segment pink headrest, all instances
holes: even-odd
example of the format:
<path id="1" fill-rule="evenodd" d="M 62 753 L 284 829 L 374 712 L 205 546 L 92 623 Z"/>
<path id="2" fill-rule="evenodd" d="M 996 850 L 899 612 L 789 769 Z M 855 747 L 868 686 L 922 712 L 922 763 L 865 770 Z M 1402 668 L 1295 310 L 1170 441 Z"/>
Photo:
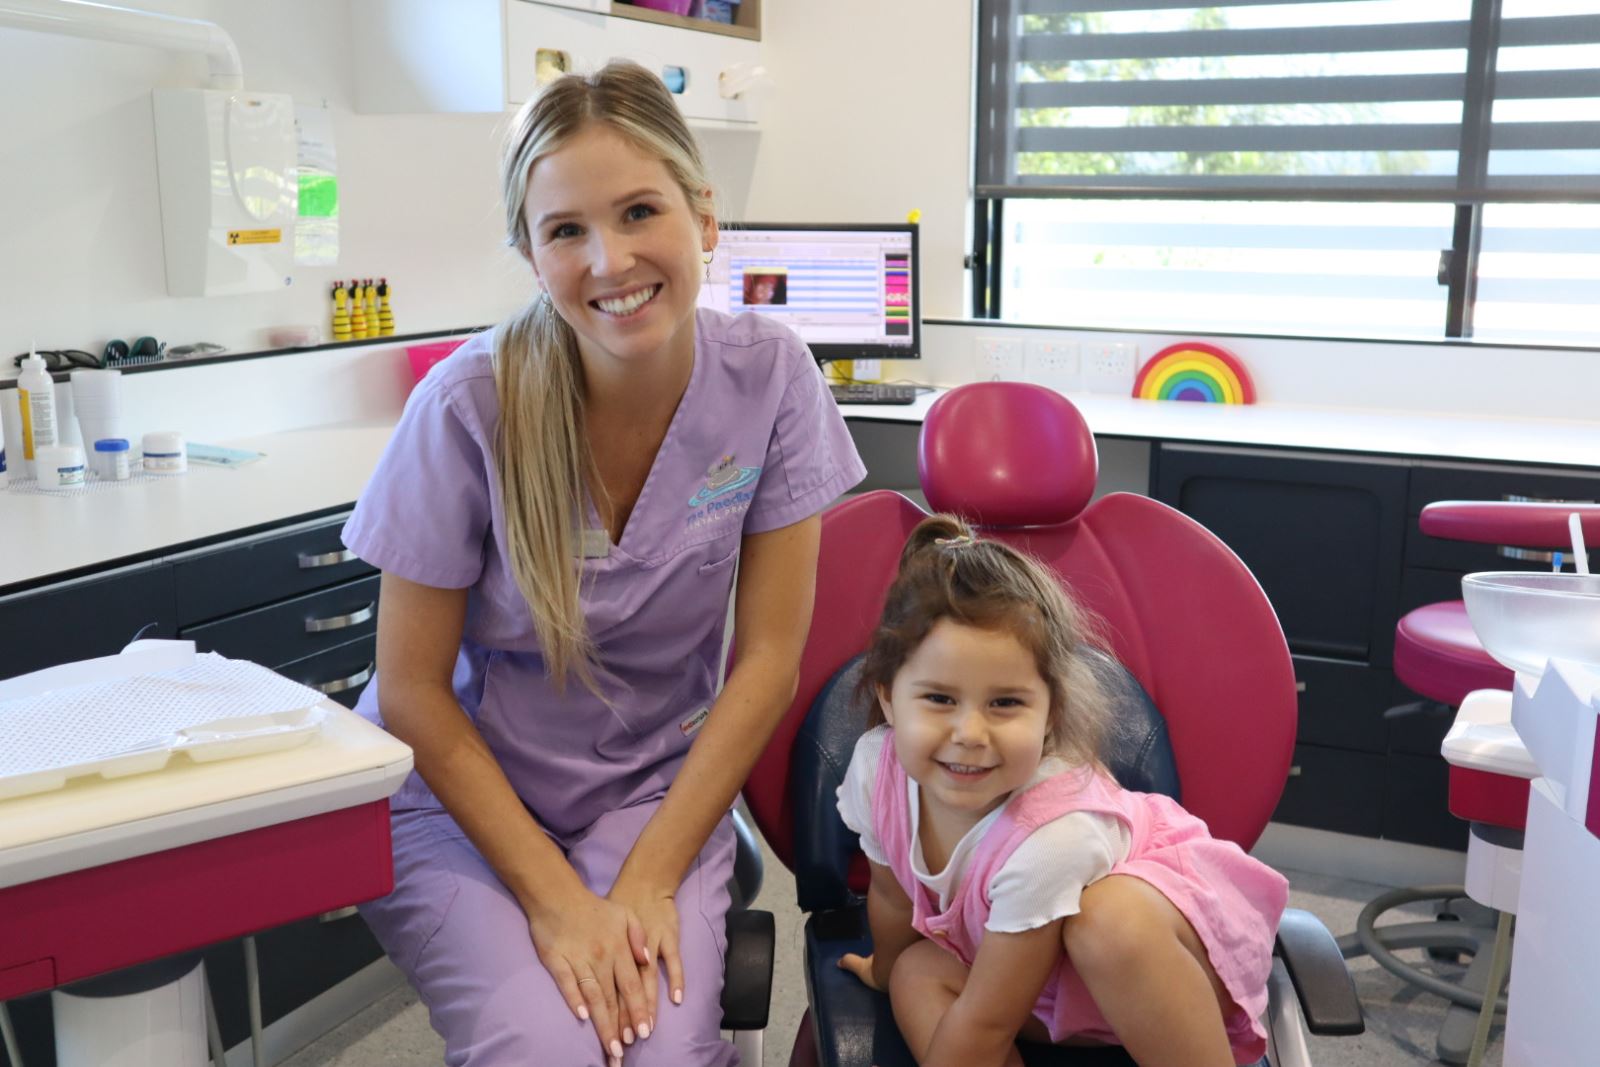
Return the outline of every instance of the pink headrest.
<path id="1" fill-rule="evenodd" d="M 919 444 L 918 467 L 922 487 L 932 510 L 953 512 L 978 525 L 1005 527 L 1057 525 L 1075 519 L 1092 498 L 1099 464 L 1094 439 L 1078 410 L 1063 396 L 1042 386 L 1013 382 L 984 382 L 957 387 L 935 402 L 925 418 Z"/>

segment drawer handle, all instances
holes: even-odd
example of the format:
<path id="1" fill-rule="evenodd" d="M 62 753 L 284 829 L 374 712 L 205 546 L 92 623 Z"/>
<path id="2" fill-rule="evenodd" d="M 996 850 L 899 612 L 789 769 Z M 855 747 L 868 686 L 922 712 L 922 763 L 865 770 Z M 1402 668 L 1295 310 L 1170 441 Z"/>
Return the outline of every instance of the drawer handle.
<path id="1" fill-rule="evenodd" d="M 323 683 L 310 683 L 310 686 L 325 695 L 331 695 L 351 689 L 367 682 L 372 676 L 376 663 L 369 663 L 367 667 L 347 677 Z"/>
<path id="2" fill-rule="evenodd" d="M 375 602 L 370 602 L 365 606 L 352 613 L 332 617 L 307 619 L 305 623 L 306 633 L 314 633 L 347 628 L 367 621 L 373 618 L 375 609 Z"/>
<path id="3" fill-rule="evenodd" d="M 1306 693 L 1308 688 L 1306 681 L 1297 680 L 1295 684 L 1296 693 Z"/>
<path id="4" fill-rule="evenodd" d="M 336 551 L 313 555 L 299 554 L 297 558 L 299 569 L 312 569 L 331 566 L 352 561 L 357 558 L 355 553 L 348 549 L 341 549 Z"/>
<path id="5" fill-rule="evenodd" d="M 1292 765 L 1289 770 L 1288 777 L 1293 778 L 1301 776 L 1303 772 L 1301 765 Z"/>
<path id="6" fill-rule="evenodd" d="M 1503 545 L 1497 547 L 1498 554 L 1505 558 L 1521 561 L 1545 563 L 1552 563 L 1554 559 L 1554 553 L 1548 550 L 1530 549 Z"/>

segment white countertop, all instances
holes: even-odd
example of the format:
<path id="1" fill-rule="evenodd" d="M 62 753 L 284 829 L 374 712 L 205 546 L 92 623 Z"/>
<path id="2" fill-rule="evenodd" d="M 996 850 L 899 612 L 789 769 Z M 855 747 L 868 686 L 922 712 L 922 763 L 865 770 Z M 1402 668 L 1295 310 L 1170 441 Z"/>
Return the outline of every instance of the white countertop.
<path id="1" fill-rule="evenodd" d="M 222 442 L 225 446 L 262 452 L 265 457 L 235 469 L 192 465 L 186 474 L 135 482 L 103 484 L 86 490 L 53 494 L 0 491 L 0 588 L 53 575 L 158 554 L 170 549 L 353 504 L 365 485 L 394 427 L 388 423 L 364 423 L 295 430 Z"/>
<path id="2" fill-rule="evenodd" d="M 376 420 L 302 429 L 214 443 L 266 453 L 262 460 L 234 469 L 192 466 L 188 474 L 154 482 L 105 486 L 78 493 L 47 495 L 0 491 L 0 589 L 123 560 L 148 559 L 181 547 L 354 504 L 392 432 L 392 422 Z M 1146 401 L 1104 394 L 1068 394 L 1099 436 L 1276 448 L 1318 449 L 1342 452 L 1600 468 L 1600 421 L 1505 419 L 1274 404 L 1235 406 Z M 942 390 L 907 405 L 848 405 L 841 408 L 849 420 L 920 423 Z"/>

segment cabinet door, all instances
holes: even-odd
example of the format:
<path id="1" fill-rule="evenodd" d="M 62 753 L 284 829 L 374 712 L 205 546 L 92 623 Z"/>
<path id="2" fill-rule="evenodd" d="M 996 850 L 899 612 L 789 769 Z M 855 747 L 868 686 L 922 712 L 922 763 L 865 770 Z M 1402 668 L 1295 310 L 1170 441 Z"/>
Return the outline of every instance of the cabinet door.
<path id="1" fill-rule="evenodd" d="M 346 515 L 339 515 L 290 532 L 251 539 L 178 558 L 173 562 L 180 624 L 186 627 L 281 600 L 294 595 L 374 573 L 375 569 L 346 550 L 339 537 Z"/>
<path id="2" fill-rule="evenodd" d="M 54 586 L 41 591 L 0 599 L 0 678 L 12 676 L 76 660 L 116 654 L 136 636 L 171 638 L 177 631 L 172 569 L 167 564 L 152 564 L 105 577 Z"/>
<path id="3" fill-rule="evenodd" d="M 340 704 L 353 708 L 365 688 L 375 675 L 376 637 L 372 635 L 276 668 L 278 673 L 317 690 Z"/>
<path id="4" fill-rule="evenodd" d="M 1166 444 L 1158 450 L 1153 495 L 1205 525 L 1235 551 L 1258 578 L 1278 614 L 1292 653 L 1390 666 L 1401 563 L 1408 466 L 1398 460 Z"/>
<path id="5" fill-rule="evenodd" d="M 380 576 L 375 575 L 179 631 L 182 637 L 194 640 L 200 651 L 215 651 L 231 658 L 246 659 L 274 669 L 375 633 Z"/>
<path id="6" fill-rule="evenodd" d="M 689 120 L 752 126 L 758 118 L 752 92 L 726 99 L 719 91 L 722 73 L 742 64 L 753 67 L 760 63 L 760 45 L 756 41 L 532 2 L 509 2 L 505 10 L 506 96 L 512 107 L 522 104 L 536 89 L 536 56 L 541 50 L 565 53 L 576 72 L 590 72 L 614 57 L 637 61 L 675 86 L 680 80 L 664 76 L 668 67 L 682 72 L 681 91 L 675 94 L 680 111 Z"/>
<path id="7" fill-rule="evenodd" d="M 1466 850 L 1469 831 L 1468 824 L 1448 811 L 1448 764 L 1438 756 L 1413 755 L 1395 752 L 1388 757 L 1382 837 L 1394 840 L 1456 850 Z"/>
<path id="8" fill-rule="evenodd" d="M 1351 662 L 1297 655 L 1292 657 L 1297 684 L 1299 713 L 1297 740 L 1301 743 L 1376 753 L 1385 751 L 1385 711 L 1395 703 L 1393 675 L 1390 671 Z"/>
<path id="9" fill-rule="evenodd" d="M 1290 775 L 1273 817 L 1274 821 L 1366 837 L 1378 837 L 1383 827 L 1385 771 L 1385 758 L 1378 755 L 1332 749 L 1314 745 L 1296 745 Z"/>

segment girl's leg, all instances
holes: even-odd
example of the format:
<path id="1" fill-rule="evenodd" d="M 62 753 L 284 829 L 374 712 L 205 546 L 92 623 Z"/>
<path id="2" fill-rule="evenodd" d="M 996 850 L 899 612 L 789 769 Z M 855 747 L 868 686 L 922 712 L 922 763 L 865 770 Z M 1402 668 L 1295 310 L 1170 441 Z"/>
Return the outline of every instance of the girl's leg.
<path id="1" fill-rule="evenodd" d="M 925 939 L 912 945 L 896 960 L 890 979 L 890 999 L 896 1021 L 907 1046 L 919 1063 L 924 1062 L 931 1050 L 934 1034 L 939 1022 L 964 988 L 970 972 L 955 956 Z M 1021 1056 L 1013 1045 L 1004 1067 L 1023 1067 Z"/>
<path id="2" fill-rule="evenodd" d="M 1155 888 L 1137 877 L 1111 875 L 1088 887 L 1082 897 L 1080 913 L 1064 921 L 1063 942 L 1069 960 L 1091 993 L 1095 1003 L 1130 1055 L 1143 1067 L 1235 1067 L 1224 1020 L 1234 1009 L 1233 1001 L 1211 965 L 1204 947 L 1183 914 Z"/>

